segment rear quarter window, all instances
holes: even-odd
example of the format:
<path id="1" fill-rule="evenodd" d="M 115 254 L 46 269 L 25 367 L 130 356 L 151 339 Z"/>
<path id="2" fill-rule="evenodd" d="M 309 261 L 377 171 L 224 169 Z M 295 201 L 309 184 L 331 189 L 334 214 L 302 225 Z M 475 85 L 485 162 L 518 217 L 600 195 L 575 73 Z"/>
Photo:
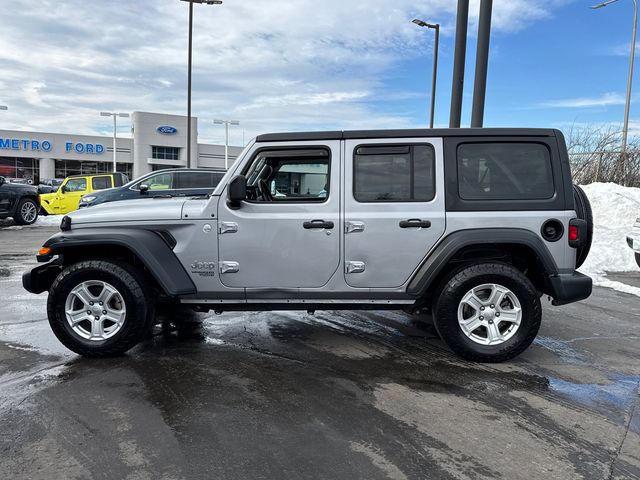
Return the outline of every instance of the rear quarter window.
<path id="1" fill-rule="evenodd" d="M 542 143 L 506 142 L 464 143 L 458 146 L 457 155 L 458 190 L 460 197 L 465 200 L 540 200 L 553 198 L 555 192 L 550 153 L 548 147 Z"/>

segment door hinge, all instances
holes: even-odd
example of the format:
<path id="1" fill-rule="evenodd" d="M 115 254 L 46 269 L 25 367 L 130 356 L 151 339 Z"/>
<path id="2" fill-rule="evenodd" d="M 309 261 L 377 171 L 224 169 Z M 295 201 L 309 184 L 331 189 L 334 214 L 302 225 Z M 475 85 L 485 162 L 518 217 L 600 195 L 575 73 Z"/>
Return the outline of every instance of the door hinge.
<path id="1" fill-rule="evenodd" d="M 352 233 L 363 232 L 365 228 L 365 226 L 364 222 L 356 221 L 347 221 L 345 224 L 345 233 Z"/>
<path id="2" fill-rule="evenodd" d="M 365 271 L 365 263 L 360 261 L 350 261 L 346 263 L 345 271 L 347 274 L 354 273 L 361 273 Z"/>
<path id="3" fill-rule="evenodd" d="M 236 233 L 238 230 L 238 224 L 234 222 L 220 222 L 219 227 L 219 232 L 220 234 L 231 233 Z"/>
<path id="4" fill-rule="evenodd" d="M 230 273 L 235 273 L 239 271 L 239 264 L 238 262 L 230 261 L 222 261 L 224 262 L 220 262 L 220 272 L 221 274 Z"/>

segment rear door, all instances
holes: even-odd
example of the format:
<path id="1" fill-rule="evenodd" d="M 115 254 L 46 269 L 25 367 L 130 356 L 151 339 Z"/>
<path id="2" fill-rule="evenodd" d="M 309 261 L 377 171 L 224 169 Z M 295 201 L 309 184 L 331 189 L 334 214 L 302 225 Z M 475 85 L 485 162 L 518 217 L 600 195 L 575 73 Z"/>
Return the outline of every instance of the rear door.
<path id="1" fill-rule="evenodd" d="M 349 140 L 345 141 L 344 210 L 344 245 L 345 279 L 349 286 L 366 288 L 396 288 L 404 284 L 445 231 L 445 214 L 442 139 L 415 138 L 408 139 Z"/>

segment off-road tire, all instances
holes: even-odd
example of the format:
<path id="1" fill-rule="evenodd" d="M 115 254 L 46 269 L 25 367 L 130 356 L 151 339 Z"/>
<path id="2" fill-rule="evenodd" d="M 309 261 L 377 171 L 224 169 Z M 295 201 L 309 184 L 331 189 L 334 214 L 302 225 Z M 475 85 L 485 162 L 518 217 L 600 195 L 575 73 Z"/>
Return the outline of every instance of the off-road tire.
<path id="1" fill-rule="evenodd" d="M 484 263 L 463 267 L 453 271 L 443 280 L 436 294 L 433 311 L 435 327 L 444 342 L 457 354 L 469 361 L 496 363 L 512 359 L 527 349 L 536 337 L 541 321 L 541 306 L 538 292 L 529 279 L 521 272 L 511 265 L 499 263 Z M 458 322 L 458 307 L 464 295 L 473 288 L 488 283 L 503 285 L 514 293 L 520 302 L 522 310 L 522 318 L 519 328 L 512 337 L 503 343 L 495 345 L 483 345 L 476 343 L 465 335 Z"/>
<path id="2" fill-rule="evenodd" d="M 592 210 L 589 200 L 583 189 L 577 185 L 573 185 L 574 197 L 574 207 L 578 218 L 586 221 L 587 227 L 586 240 L 584 246 L 577 249 L 576 256 L 576 269 L 580 267 L 585 261 L 590 251 L 593 237 L 593 230 L 594 226 Z"/>
<path id="3" fill-rule="evenodd" d="M 18 204 L 15 211 L 14 222 L 18 225 L 29 225 L 33 224 L 37 220 L 39 207 L 34 199 L 28 198 L 23 198 Z M 31 205 L 35 212 L 33 219 L 28 219 L 23 216 L 23 209 L 27 205 Z"/>
<path id="4" fill-rule="evenodd" d="M 68 348 L 76 353 L 88 357 L 109 357 L 121 355 L 139 343 L 151 327 L 154 312 L 151 291 L 143 274 L 136 268 L 123 262 L 96 259 L 83 261 L 70 265 L 59 274 L 50 289 L 47 305 L 49 323 L 56 337 Z M 72 289 L 81 283 L 90 280 L 99 280 L 113 285 L 122 296 L 126 307 L 126 318 L 121 328 L 113 337 L 100 341 L 88 340 L 81 337 L 73 331 L 66 319 L 65 310 L 65 301 Z"/>

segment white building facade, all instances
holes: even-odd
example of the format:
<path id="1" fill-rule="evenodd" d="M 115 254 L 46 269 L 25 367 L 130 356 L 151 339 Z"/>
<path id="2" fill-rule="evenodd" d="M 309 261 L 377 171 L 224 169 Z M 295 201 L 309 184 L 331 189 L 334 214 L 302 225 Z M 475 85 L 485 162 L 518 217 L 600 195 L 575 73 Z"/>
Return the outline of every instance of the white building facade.
<path id="1" fill-rule="evenodd" d="M 69 175 L 82 174 L 104 173 L 113 171 L 113 137 L 4 130 L 0 130 L 0 176 L 30 181 L 35 183 L 54 178 L 64 178 Z M 132 138 L 117 138 L 116 169 L 132 179 L 158 169 L 192 167 L 218 169 L 225 169 L 225 145 L 199 144 L 197 140 L 198 118 L 192 118 L 192 165 L 187 165 L 186 132 L 186 116 L 141 112 L 133 112 L 131 119 Z M 238 147 L 229 147 L 229 166 L 243 149 Z"/>

